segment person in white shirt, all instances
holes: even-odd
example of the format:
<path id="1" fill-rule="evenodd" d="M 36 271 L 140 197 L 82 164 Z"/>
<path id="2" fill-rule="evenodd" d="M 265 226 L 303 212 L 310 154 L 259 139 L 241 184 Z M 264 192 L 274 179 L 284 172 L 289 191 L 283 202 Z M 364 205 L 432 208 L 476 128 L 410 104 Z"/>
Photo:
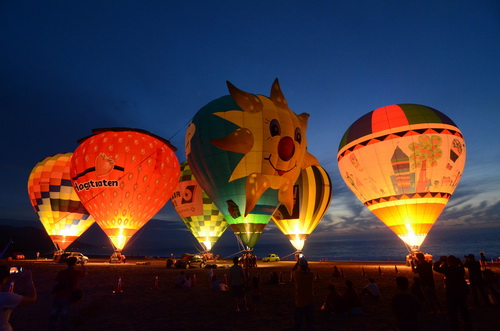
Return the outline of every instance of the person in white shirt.
<path id="1" fill-rule="evenodd" d="M 35 287 L 32 278 L 31 272 L 27 270 L 23 272 L 22 271 L 21 276 L 26 278 L 30 284 L 31 290 L 31 295 L 25 296 L 10 292 L 0 292 L 0 331 L 13 331 L 12 327 L 9 321 L 13 309 L 14 309 L 20 306 L 25 306 L 33 303 L 37 300 L 37 296 Z M 0 265 L 0 288 L 4 288 L 8 281 L 10 276 L 10 268 L 4 265 Z"/>
<path id="2" fill-rule="evenodd" d="M 380 292 L 378 286 L 375 281 L 375 279 L 370 277 L 369 279 L 369 283 L 364 286 L 360 294 L 361 295 L 367 294 L 372 298 L 378 300 L 380 297 Z"/>

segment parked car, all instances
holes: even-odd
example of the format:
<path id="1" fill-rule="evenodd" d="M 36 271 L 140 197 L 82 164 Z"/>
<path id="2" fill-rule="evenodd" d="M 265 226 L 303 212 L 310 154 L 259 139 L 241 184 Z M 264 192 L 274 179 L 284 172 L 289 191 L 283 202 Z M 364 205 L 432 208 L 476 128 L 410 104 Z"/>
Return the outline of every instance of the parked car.
<path id="1" fill-rule="evenodd" d="M 17 252 L 16 252 L 12 254 L 12 259 L 17 260 L 23 260 L 25 259 L 25 255 L 21 253 Z"/>
<path id="2" fill-rule="evenodd" d="M 185 260 L 189 261 L 190 263 L 195 262 L 204 262 L 205 260 L 203 256 L 198 254 L 193 254 L 185 253 L 182 255 L 182 259 Z"/>
<path id="3" fill-rule="evenodd" d="M 269 254 L 269 255 L 263 258 L 262 257 L 262 262 L 276 262 L 280 261 L 280 257 L 278 255 L 274 254 Z"/>
<path id="4" fill-rule="evenodd" d="M 79 252 L 66 252 L 59 254 L 55 254 L 54 259 L 60 263 L 66 263 L 66 260 L 70 257 L 76 257 L 77 259 L 77 264 L 87 264 L 89 260 L 89 258 L 81 253 Z"/>
<path id="5" fill-rule="evenodd" d="M 180 269 L 189 269 L 190 267 L 190 262 L 188 260 L 184 259 L 177 259 L 174 264 L 175 268 Z"/>

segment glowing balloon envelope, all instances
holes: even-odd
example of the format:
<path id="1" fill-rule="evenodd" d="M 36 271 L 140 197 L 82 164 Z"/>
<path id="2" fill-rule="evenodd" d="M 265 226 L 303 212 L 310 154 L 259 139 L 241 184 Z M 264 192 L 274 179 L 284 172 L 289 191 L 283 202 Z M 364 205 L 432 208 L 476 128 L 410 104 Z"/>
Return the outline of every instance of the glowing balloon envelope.
<path id="1" fill-rule="evenodd" d="M 209 251 L 221 236 L 227 228 L 228 224 L 222 214 L 208 196 L 201 188 L 194 176 L 187 162 L 181 163 L 181 174 L 179 182 L 172 196 L 171 200 L 177 212 L 188 228 L 203 247 L 204 250 Z"/>
<path id="2" fill-rule="evenodd" d="M 35 166 L 30 174 L 28 181 L 28 191 L 31 203 L 40 220 L 48 234 L 58 249 L 64 250 L 94 223 L 94 219 L 90 215 L 81 202 L 71 183 L 70 170 L 70 161 L 73 153 L 68 153 L 64 154 L 58 154 L 45 158 Z"/>
<path id="3" fill-rule="evenodd" d="M 288 238 L 297 251 L 301 251 L 307 238 L 314 230 L 326 212 L 330 204 L 332 196 L 332 188 L 330 178 L 325 170 L 319 166 L 311 166 L 303 170 L 294 186 L 294 206 L 291 215 L 283 205 L 280 205 L 271 218 L 277 226 Z"/>
<path id="4" fill-rule="evenodd" d="M 339 170 L 347 185 L 364 205 L 394 232 L 413 250 L 417 251 L 453 193 L 461 177 L 465 163 L 466 155 L 465 143 L 461 132 L 452 120 L 442 113 L 432 108 L 414 104 L 401 104 L 379 108 L 365 115 L 352 124 L 344 135 L 340 144 L 337 158 Z"/>
<path id="5" fill-rule="evenodd" d="M 300 173 L 300 169 L 317 163 L 316 159 L 307 152 L 306 130 L 308 114 L 295 115 L 289 108 L 276 79 L 273 85 L 270 98 L 241 91 L 228 82 L 230 96 L 225 96 L 211 102 L 198 111 L 187 130 L 186 139 L 186 156 L 192 171 L 202 188 L 217 206 L 233 230 L 248 248 L 253 248 L 274 211 L 281 202 L 291 210 L 293 206 L 293 186 Z"/>
<path id="6" fill-rule="evenodd" d="M 122 250 L 128 240 L 158 212 L 168 200 L 179 179 L 179 164 L 174 152 L 175 148 L 166 140 L 143 130 L 120 128 L 93 130 L 94 135 L 81 139 L 79 147 L 75 151 L 72 159 L 71 176 L 74 187 L 81 200 L 99 225 L 107 235 L 117 250 Z"/>

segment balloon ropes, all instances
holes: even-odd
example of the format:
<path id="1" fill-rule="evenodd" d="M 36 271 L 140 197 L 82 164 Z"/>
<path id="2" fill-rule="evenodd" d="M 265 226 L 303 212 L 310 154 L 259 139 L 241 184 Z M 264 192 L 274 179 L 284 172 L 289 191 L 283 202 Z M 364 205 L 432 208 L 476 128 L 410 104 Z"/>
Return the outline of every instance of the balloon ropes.
<path id="1" fill-rule="evenodd" d="M 121 251 L 131 237 L 153 217 L 164 205 L 169 199 L 178 181 L 180 172 L 178 160 L 174 153 L 176 149 L 167 140 L 143 130 L 123 128 L 93 129 L 93 135 L 81 139 L 72 159 L 71 174 L 72 183 L 79 197 L 101 228 L 106 234 L 117 251 Z"/>
<path id="2" fill-rule="evenodd" d="M 459 182 L 465 165 L 466 151 L 464 139 L 460 130 L 451 119 L 439 111 L 429 107 L 413 104 L 401 104 L 379 108 L 361 117 L 348 128 L 340 143 L 337 157 L 339 170 L 345 182 L 361 202 L 405 242 L 411 251 L 418 251 L 426 236 L 446 205 Z"/>
<path id="3" fill-rule="evenodd" d="M 180 179 L 172 195 L 171 200 L 177 212 L 187 227 L 206 252 L 210 251 L 214 245 L 228 227 L 228 224 L 221 213 L 209 197 L 201 188 L 194 176 L 187 162 L 183 162 L 180 167 L 181 172 Z"/>
<path id="4" fill-rule="evenodd" d="M 71 183 L 70 170 L 70 161 L 73 153 L 67 153 L 65 154 L 57 154 L 44 159 L 35 166 L 30 174 L 28 181 L 28 192 L 31 203 L 46 231 L 53 242 L 57 250 L 64 250 L 94 223 L 94 220 L 81 202 Z"/>
<path id="5" fill-rule="evenodd" d="M 192 171 L 201 186 L 222 213 L 232 229 L 242 240 L 248 250 L 254 247 L 275 209 L 282 203 L 291 211 L 293 207 L 293 186 L 302 169 L 318 162 L 306 149 L 307 145 L 306 133 L 308 114 L 297 115 L 289 109 L 277 79 L 272 86 L 270 98 L 245 92 L 227 82 L 230 95 L 224 96 L 209 103 L 200 109 L 193 118 L 187 130 L 185 148 L 187 160 Z"/>
<path id="6" fill-rule="evenodd" d="M 272 217 L 275 224 L 288 238 L 297 251 L 302 251 L 306 239 L 314 230 L 326 212 L 330 204 L 332 197 L 332 187 L 330 178 L 325 170 L 319 166 L 311 166 L 302 170 L 298 179 L 293 188 L 294 196 L 294 203 L 292 213 L 288 213 L 287 209 L 281 204 Z"/>

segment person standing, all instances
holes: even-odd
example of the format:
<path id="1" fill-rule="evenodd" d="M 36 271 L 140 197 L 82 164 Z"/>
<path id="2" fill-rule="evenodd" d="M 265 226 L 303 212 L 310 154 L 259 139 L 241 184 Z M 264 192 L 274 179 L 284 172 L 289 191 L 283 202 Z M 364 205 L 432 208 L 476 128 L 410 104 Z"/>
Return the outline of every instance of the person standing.
<path id="1" fill-rule="evenodd" d="M 433 271 L 433 266 L 431 262 L 425 261 L 425 257 L 423 253 L 417 253 L 416 256 L 417 260 L 415 263 L 411 262 L 412 271 L 419 276 L 421 289 L 425 299 L 430 309 L 436 314 L 442 312 L 441 305 L 436 294 L 434 278 Z"/>
<path id="2" fill-rule="evenodd" d="M 60 315 L 62 319 L 61 324 L 61 330 L 69 330 L 69 321 L 70 305 L 78 300 L 74 295 L 79 292 L 78 287 L 78 283 L 79 279 L 87 274 L 87 271 L 83 262 L 81 264 L 81 270 L 76 270 L 77 258 L 75 257 L 70 257 L 66 260 L 67 264 L 67 269 L 59 271 L 56 277 L 56 284 L 52 292 L 55 296 L 52 309 L 50 315 L 49 326 L 49 330 L 55 330 Z"/>
<path id="3" fill-rule="evenodd" d="M 408 291 L 409 286 L 409 282 L 407 278 L 403 276 L 396 277 L 396 283 L 398 291 L 391 299 L 391 306 L 395 314 L 397 321 L 398 330 L 405 331 L 419 331 L 419 326 L 418 313 L 420 309 L 420 306 L 417 299 L 412 295 Z"/>
<path id="4" fill-rule="evenodd" d="M 475 305 L 479 303 L 478 297 L 481 296 L 481 299 L 484 304 L 489 304 L 489 300 L 486 292 L 484 283 L 481 269 L 480 262 L 476 260 L 474 254 L 470 254 L 466 256 L 466 261 L 463 266 L 468 269 L 470 287 L 473 297 L 473 302 Z"/>
<path id="5" fill-rule="evenodd" d="M 236 310 L 237 312 L 241 311 L 240 302 L 241 301 L 244 310 L 248 310 L 245 292 L 246 277 L 243 268 L 239 264 L 239 257 L 233 257 L 233 266 L 229 269 L 230 280 L 230 284 L 231 290 L 236 301 Z"/>
<path id="6" fill-rule="evenodd" d="M 10 316 L 13 310 L 18 307 L 23 306 L 29 305 L 33 303 L 37 300 L 37 295 L 35 286 L 33 282 L 31 272 L 29 271 L 24 271 L 22 274 L 26 276 L 30 285 L 31 295 L 25 296 L 20 295 L 16 293 L 6 292 L 0 292 L 0 330 L 5 331 L 12 331 L 12 327 L 9 322 Z M 10 268 L 5 265 L 0 265 L 0 288 L 3 288 L 9 279 L 10 273 Z"/>
<path id="7" fill-rule="evenodd" d="M 445 275 L 446 297 L 447 308 L 450 322 L 451 330 L 459 330 L 458 314 L 459 310 L 463 319 L 465 330 L 471 330 L 472 326 L 467 306 L 467 285 L 465 279 L 465 270 L 461 264 L 461 260 L 452 255 L 447 257 L 446 262 L 441 260 L 436 262 L 434 265 L 434 270 Z"/>
<path id="8" fill-rule="evenodd" d="M 302 322 L 305 318 L 306 324 L 306 330 L 314 330 L 314 275 L 309 268 L 307 260 L 303 257 L 297 257 L 297 262 L 292 270 L 294 275 L 295 285 L 294 284 L 295 304 L 295 311 L 294 318 L 296 330 L 301 330 Z"/>

